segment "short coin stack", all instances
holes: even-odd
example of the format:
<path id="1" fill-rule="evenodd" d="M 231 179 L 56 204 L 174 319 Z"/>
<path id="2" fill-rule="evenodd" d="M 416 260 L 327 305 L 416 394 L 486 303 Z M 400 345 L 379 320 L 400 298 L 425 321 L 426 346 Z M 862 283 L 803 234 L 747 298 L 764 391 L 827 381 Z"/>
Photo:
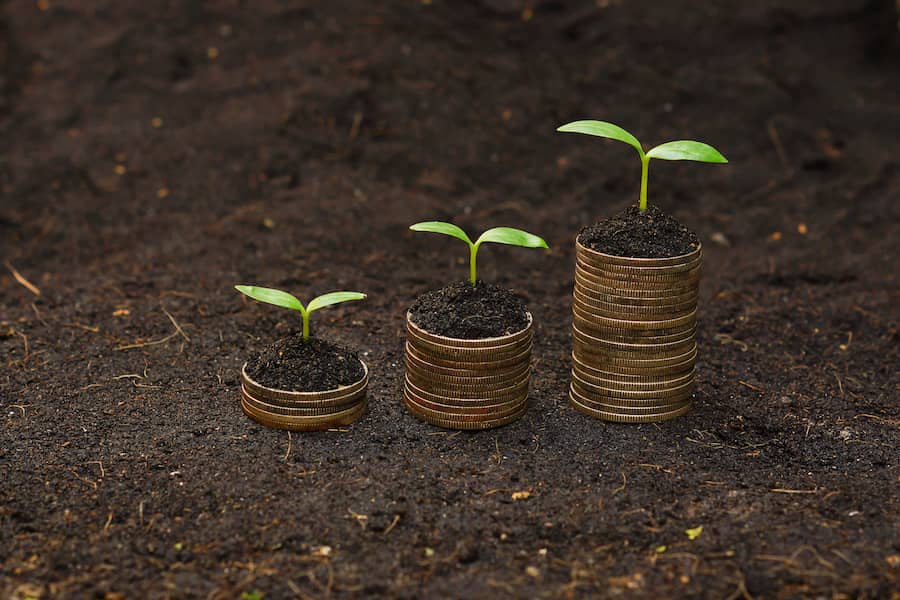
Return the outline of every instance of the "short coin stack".
<path id="1" fill-rule="evenodd" d="M 364 375 L 361 380 L 350 385 L 327 391 L 308 392 L 285 391 L 266 387 L 256 382 L 247 375 L 246 364 L 242 369 L 241 406 L 246 415 L 264 426 L 295 431 L 306 431 L 323 430 L 351 424 L 363 414 L 367 404 L 366 395 L 368 380 L 368 369 L 363 362 Z"/>
<path id="2" fill-rule="evenodd" d="M 452 429 L 487 429 L 507 424 L 521 417 L 525 413 L 530 379 L 530 364 L 532 345 L 532 319 L 529 313 L 527 328 L 506 336 L 471 340 L 445 337 L 428 333 L 415 325 L 407 315 L 406 373 L 404 393 L 404 403 L 414 416 L 431 424 Z"/>
<path id="3" fill-rule="evenodd" d="M 576 242 L 576 271 L 573 305 L 573 379 L 570 390 L 570 399 L 574 408 L 595 418 L 623 422 L 651 422 L 677 417 L 689 410 L 695 385 L 695 369 L 697 350 L 695 339 L 701 248 L 681 256 L 653 259 L 612 256 L 592 250 Z"/>

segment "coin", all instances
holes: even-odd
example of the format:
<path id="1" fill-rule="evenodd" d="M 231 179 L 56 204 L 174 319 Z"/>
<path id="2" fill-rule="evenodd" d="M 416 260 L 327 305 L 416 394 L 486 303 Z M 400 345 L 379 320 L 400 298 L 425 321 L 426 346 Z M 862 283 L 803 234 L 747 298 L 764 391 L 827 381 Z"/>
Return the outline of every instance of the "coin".
<path id="1" fill-rule="evenodd" d="M 576 270 L 574 279 L 575 285 L 579 290 L 589 290 L 598 294 L 604 294 L 627 298 L 636 298 L 664 302 L 671 297 L 689 294 L 697 294 L 699 289 L 699 282 L 690 282 L 659 286 L 625 286 L 612 282 L 601 282 L 589 279 Z"/>
<path id="2" fill-rule="evenodd" d="M 702 245 L 698 244 L 697 248 L 685 254 L 673 257 L 659 258 L 644 258 L 626 257 L 607 254 L 592 249 L 580 243 L 576 237 L 576 252 L 588 257 L 592 257 L 594 261 L 612 264 L 619 264 L 627 266 L 664 266 L 675 265 L 687 262 L 698 256 L 702 253 Z"/>
<path id="3" fill-rule="evenodd" d="M 700 277 L 700 269 L 675 275 L 651 277 L 623 276 L 613 276 L 609 274 L 603 274 L 592 272 L 581 265 L 576 264 L 576 273 L 584 283 L 593 286 L 595 285 L 618 290 L 652 290 L 657 292 L 676 289 L 680 292 L 687 291 L 690 287 L 698 284 Z"/>
<path id="4" fill-rule="evenodd" d="M 650 275 L 668 275 L 686 272 L 698 267 L 701 263 L 701 255 L 689 261 L 677 264 L 666 266 L 639 266 L 615 264 L 603 261 L 597 261 L 581 252 L 576 252 L 576 262 L 591 269 L 606 271 L 611 273 L 632 274 L 639 276 Z"/>
<path id="5" fill-rule="evenodd" d="M 646 341 L 653 344 L 655 340 L 661 340 L 675 341 L 692 337 L 696 331 L 696 322 L 684 324 L 676 328 L 662 329 L 631 329 L 599 325 L 593 321 L 597 318 L 593 316 L 585 317 L 583 311 L 573 306 L 573 324 L 582 331 L 596 337 L 612 340 L 623 340 L 627 343 L 642 343 Z"/>
<path id="6" fill-rule="evenodd" d="M 511 402 L 498 406 L 497 410 L 490 412 L 469 412 L 463 413 L 446 411 L 429 408 L 413 393 L 408 390 L 404 390 L 404 396 L 405 404 L 412 412 L 421 414 L 432 418 L 450 421 L 470 422 L 474 421 L 500 419 L 521 411 L 522 406 L 525 402 L 525 397 L 516 402 Z"/>
<path id="7" fill-rule="evenodd" d="M 527 385 L 530 379 L 529 371 L 516 380 L 505 381 L 492 384 L 486 384 L 482 383 L 474 384 L 446 383 L 433 380 L 421 376 L 415 372 L 407 369 L 406 374 L 407 379 L 416 386 L 432 393 L 453 398 L 478 398 L 485 394 L 498 394 Z"/>
<path id="8" fill-rule="evenodd" d="M 532 345 L 527 346 L 523 352 L 516 356 L 494 360 L 486 360 L 477 362 L 473 362 L 458 360 L 447 360 L 424 353 L 407 342 L 406 346 L 407 354 L 412 356 L 424 365 L 431 365 L 448 369 L 465 370 L 477 372 L 491 371 L 519 365 L 530 360 Z"/>
<path id="9" fill-rule="evenodd" d="M 527 313 L 528 324 L 525 329 L 519 331 L 508 335 L 490 338 L 469 339 L 451 338 L 430 333 L 417 326 L 413 321 L 410 313 L 408 311 L 407 316 L 407 326 L 409 330 L 414 330 L 416 336 L 424 340 L 450 347 L 469 348 L 492 347 L 516 342 L 531 336 L 532 331 L 533 321 L 531 314 Z"/>
<path id="10" fill-rule="evenodd" d="M 618 319 L 599 316 L 591 313 L 579 305 L 576 299 L 574 305 L 577 309 L 577 315 L 594 326 L 628 331 L 639 330 L 653 330 L 659 335 L 665 335 L 676 332 L 680 329 L 692 328 L 696 322 L 696 309 L 687 314 L 674 318 L 648 321 L 628 319 Z"/>
<path id="11" fill-rule="evenodd" d="M 606 339 L 585 333 L 574 323 L 573 328 L 573 336 L 583 343 L 604 353 L 608 353 L 618 356 L 632 356 L 638 359 L 642 356 L 657 356 L 662 353 L 686 351 L 690 345 L 694 343 L 693 335 L 687 335 L 676 341 L 661 343 L 655 343 L 651 341 L 643 340 L 632 342 L 620 342 Z"/>
<path id="12" fill-rule="evenodd" d="M 604 303 L 586 298 L 576 290 L 573 294 L 573 304 L 577 304 L 583 311 L 599 317 L 640 321 L 657 321 L 678 318 L 696 311 L 697 302 L 684 303 L 679 305 L 653 306 L 633 306 Z"/>
<path id="13" fill-rule="evenodd" d="M 574 384 L 569 388 L 570 398 L 574 398 L 581 405 L 594 410 L 613 412 L 624 414 L 642 414 L 669 411 L 690 402 L 693 394 L 684 395 L 677 397 L 654 399 L 639 399 L 617 398 L 594 396 L 585 393 Z"/>
<path id="14" fill-rule="evenodd" d="M 626 366 L 619 364 L 614 364 L 598 360 L 594 357 L 580 357 L 577 351 L 573 350 L 573 361 L 578 363 L 579 367 L 592 374 L 610 374 L 609 369 L 614 369 L 614 374 L 622 376 L 635 375 L 644 377 L 657 376 L 673 376 L 682 374 L 694 368 L 696 361 L 696 355 L 681 363 L 664 366 L 653 367 L 645 366 Z"/>
<path id="15" fill-rule="evenodd" d="M 322 404 L 314 405 L 308 403 L 304 405 L 269 403 L 255 397 L 242 385 L 241 390 L 241 398 L 255 409 L 266 412 L 290 416 L 321 416 L 336 413 L 353 407 L 365 400 L 366 394 L 365 389 L 345 399 L 326 401 Z"/>
<path id="16" fill-rule="evenodd" d="M 255 410 L 242 401 L 241 405 L 245 414 L 255 421 L 267 427 L 297 431 L 307 431 L 324 430 L 351 424 L 361 416 L 365 411 L 367 403 L 363 402 L 352 410 L 356 412 L 341 413 L 319 418 L 304 418 L 279 416 Z"/>
<path id="17" fill-rule="evenodd" d="M 406 384 L 415 394 L 436 403 L 463 406 L 467 404 L 472 404 L 486 400 L 492 400 L 492 403 L 500 403 L 520 396 L 523 392 L 527 392 L 529 384 L 527 379 L 517 385 L 497 391 L 491 392 L 479 390 L 469 395 L 467 391 L 461 391 L 459 395 L 440 393 L 417 386 L 407 377 Z"/>
<path id="18" fill-rule="evenodd" d="M 688 412 L 693 403 L 689 402 L 671 411 L 663 411 L 652 413 L 639 415 L 597 410 L 584 406 L 570 395 L 570 401 L 573 407 L 580 412 L 589 416 L 609 421 L 627 423 L 641 423 L 654 422 L 666 420 L 680 416 Z"/>
<path id="19" fill-rule="evenodd" d="M 647 282 L 658 281 L 669 281 L 681 279 L 688 279 L 699 275 L 701 267 L 699 260 L 690 265 L 680 266 L 671 270 L 649 269 L 637 269 L 604 265 L 594 265 L 577 259 L 576 267 L 580 270 L 600 278 L 618 280 Z"/>
<path id="20" fill-rule="evenodd" d="M 592 300 L 602 302 L 631 306 L 664 306 L 698 301 L 698 289 L 691 289 L 685 292 L 677 294 L 667 294 L 663 296 L 651 297 L 632 297 L 619 293 L 597 289 L 593 286 L 583 284 L 576 279 L 574 288 L 580 294 Z"/>
<path id="21" fill-rule="evenodd" d="M 628 390 L 646 390 L 669 389 L 694 380 L 696 372 L 692 369 L 683 374 L 674 376 L 665 376 L 643 377 L 612 375 L 608 377 L 598 377 L 581 368 L 577 363 L 573 363 L 572 376 L 589 383 L 611 389 Z"/>
<path id="22" fill-rule="evenodd" d="M 455 415 L 495 415 L 502 412 L 506 412 L 515 407 L 519 406 L 527 397 L 527 388 L 516 396 L 510 399 L 501 401 L 492 399 L 469 401 L 464 405 L 452 403 L 437 402 L 418 392 L 406 382 L 404 392 L 420 406 L 435 411 Z"/>
<path id="23" fill-rule="evenodd" d="M 476 348 L 478 349 L 444 347 L 431 342 L 422 340 L 411 334 L 407 338 L 409 343 L 423 354 L 447 360 L 470 362 L 479 362 L 510 358 L 518 355 L 531 345 L 531 336 L 515 343 L 493 348 Z"/>
<path id="24" fill-rule="evenodd" d="M 472 368 L 453 368 L 432 364 L 428 359 L 420 357 L 412 347 L 407 342 L 406 347 L 406 356 L 407 360 L 421 370 L 447 376 L 465 378 L 493 376 L 500 377 L 512 377 L 514 373 L 519 373 L 530 364 L 530 355 L 522 359 L 520 363 L 502 367 L 497 367 L 487 366 L 476 369 Z"/>
<path id="25" fill-rule="evenodd" d="M 585 344 L 576 338 L 573 342 L 573 349 L 579 356 L 599 360 L 601 364 L 614 365 L 628 367 L 661 367 L 679 364 L 696 357 L 697 352 L 695 341 L 688 351 L 678 354 L 665 353 L 649 354 L 645 357 L 614 356 L 595 349 L 591 346 Z"/>
<path id="26" fill-rule="evenodd" d="M 499 427 L 510 423 L 520 418 L 527 411 L 527 403 L 524 403 L 519 411 L 504 417 L 499 418 L 470 421 L 462 421 L 450 418 L 441 418 L 421 412 L 414 408 L 410 408 L 410 412 L 417 418 L 430 424 L 448 429 L 471 430 L 481 430 Z"/>
<path id="27" fill-rule="evenodd" d="M 460 386 L 471 386 L 488 388 L 494 386 L 504 387 L 515 383 L 530 376 L 530 363 L 526 363 L 506 369 L 497 374 L 493 374 L 474 376 L 454 376 L 436 372 L 432 369 L 419 366 L 408 354 L 405 358 L 407 373 L 424 380 L 429 381 L 436 385 L 441 385 L 449 387 Z"/>
<path id="28" fill-rule="evenodd" d="M 695 382 L 690 380 L 676 387 L 665 389 L 639 390 L 627 390 L 590 383 L 579 378 L 576 374 L 573 378 L 573 382 L 581 393 L 588 397 L 600 402 L 612 403 L 610 399 L 623 399 L 651 401 L 659 402 L 664 399 L 678 399 L 691 394 L 695 387 Z"/>
<path id="29" fill-rule="evenodd" d="M 364 370 L 364 374 L 361 380 L 348 386 L 342 386 L 336 389 L 318 392 L 289 391 L 270 388 L 256 382 L 246 372 L 247 363 L 242 366 L 241 373 L 242 383 L 255 398 L 276 403 L 280 401 L 300 403 L 320 403 L 324 401 L 342 398 L 366 388 L 368 381 L 368 369 L 365 363 L 360 361 Z"/>

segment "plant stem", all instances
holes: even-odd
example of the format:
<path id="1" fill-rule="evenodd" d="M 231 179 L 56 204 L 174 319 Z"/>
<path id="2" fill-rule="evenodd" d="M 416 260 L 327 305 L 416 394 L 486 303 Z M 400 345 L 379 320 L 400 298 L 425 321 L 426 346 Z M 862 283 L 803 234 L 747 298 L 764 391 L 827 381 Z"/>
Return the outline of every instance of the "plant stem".
<path id="1" fill-rule="evenodd" d="M 640 211 L 643 212 L 647 210 L 647 195 L 648 175 L 649 163 L 650 159 L 642 153 L 641 158 L 642 169 L 641 178 L 640 203 L 639 204 Z"/>
<path id="2" fill-rule="evenodd" d="M 476 260 L 478 248 L 478 244 L 470 244 L 470 281 L 472 286 L 476 288 Z"/>
<path id="3" fill-rule="evenodd" d="M 303 320 L 303 340 L 306 341 L 310 338 L 309 317 L 309 312 L 303 310 L 302 314 Z"/>

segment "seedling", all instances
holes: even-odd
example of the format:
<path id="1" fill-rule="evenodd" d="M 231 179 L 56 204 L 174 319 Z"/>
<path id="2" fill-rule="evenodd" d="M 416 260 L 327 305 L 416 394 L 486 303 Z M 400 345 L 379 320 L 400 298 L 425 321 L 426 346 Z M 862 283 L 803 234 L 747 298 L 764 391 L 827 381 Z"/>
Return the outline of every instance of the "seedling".
<path id="1" fill-rule="evenodd" d="M 277 289 L 254 286 L 236 285 L 235 288 L 240 292 L 258 301 L 298 311 L 300 312 L 303 320 L 303 339 L 308 340 L 310 336 L 309 320 L 312 312 L 328 306 L 349 301 L 366 299 L 366 295 L 358 292 L 339 291 L 324 294 L 313 299 L 306 306 L 291 294 Z"/>
<path id="2" fill-rule="evenodd" d="M 463 241 L 469 246 L 470 254 L 470 281 L 473 287 L 476 285 L 476 262 L 478 250 L 482 243 L 489 242 L 532 248 L 548 248 L 547 244 L 542 238 L 524 231 L 507 227 L 498 227 L 487 230 L 473 243 L 467 234 L 458 226 L 445 222 L 431 221 L 418 223 L 411 226 L 410 230 L 438 233 L 454 237 Z"/>
<path id="3" fill-rule="evenodd" d="M 569 123 L 558 128 L 557 131 L 579 133 L 612 139 L 624 142 L 635 148 L 639 154 L 642 165 L 640 199 L 639 207 L 641 212 L 647 210 L 647 189 L 649 162 L 652 158 L 667 160 L 687 160 L 710 163 L 728 163 L 727 159 L 711 146 L 701 142 L 688 140 L 670 141 L 657 146 L 645 153 L 640 142 L 632 134 L 618 126 L 608 122 L 589 120 L 582 120 Z"/>

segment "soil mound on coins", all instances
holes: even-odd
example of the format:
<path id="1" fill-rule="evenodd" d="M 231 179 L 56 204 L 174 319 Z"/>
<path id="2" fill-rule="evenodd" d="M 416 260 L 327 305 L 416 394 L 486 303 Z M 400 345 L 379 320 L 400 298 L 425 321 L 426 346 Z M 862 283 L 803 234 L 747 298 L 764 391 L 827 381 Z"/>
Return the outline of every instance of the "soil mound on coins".
<path id="1" fill-rule="evenodd" d="M 410 308 L 413 323 L 432 334 L 461 339 L 478 339 L 508 335 L 522 330 L 529 325 L 524 301 L 512 291 L 480 281 L 474 287 L 466 280 L 421 295 Z"/>
<path id="2" fill-rule="evenodd" d="M 591 249 L 611 255 L 636 258 L 666 258 L 686 254 L 697 248 L 700 242 L 696 234 L 657 207 L 651 205 L 642 214 L 637 206 L 632 206 L 619 214 L 582 229 L 578 238 L 581 244 Z"/>
<path id="3" fill-rule="evenodd" d="M 356 352 L 321 339 L 314 338 L 304 341 L 300 334 L 279 340 L 248 362 L 247 373 L 255 381 L 267 387 L 290 391 L 316 392 L 329 390 L 358 382 L 364 375 L 364 370 Z"/>

